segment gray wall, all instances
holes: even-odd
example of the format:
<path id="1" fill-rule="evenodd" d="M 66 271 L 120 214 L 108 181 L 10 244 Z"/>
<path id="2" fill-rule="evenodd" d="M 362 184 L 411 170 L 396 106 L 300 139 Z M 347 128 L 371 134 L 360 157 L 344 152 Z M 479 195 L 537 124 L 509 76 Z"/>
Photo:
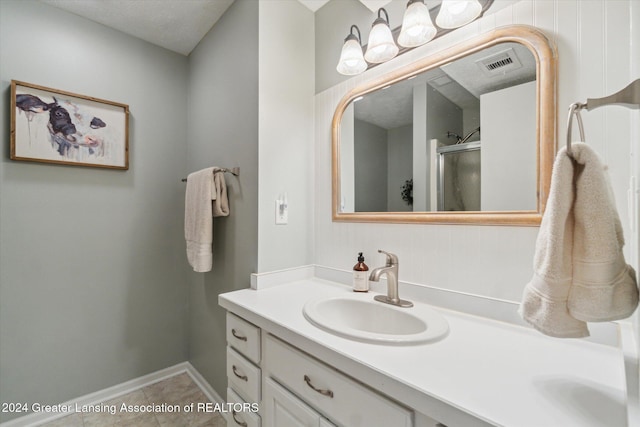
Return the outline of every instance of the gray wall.
<path id="1" fill-rule="evenodd" d="M 402 188 L 407 180 L 412 179 L 413 175 L 413 125 L 407 125 L 397 128 L 388 130 L 388 185 L 387 206 L 389 211 L 412 211 L 413 207 L 402 200 Z"/>
<path id="2" fill-rule="evenodd" d="M 236 0 L 190 56 L 190 74 L 187 169 L 191 171 L 214 165 L 230 167 L 238 166 L 242 169 L 239 178 L 226 174 L 231 214 L 227 217 L 214 219 L 213 271 L 206 273 L 190 273 L 188 277 L 190 294 L 189 321 L 189 360 L 223 398 L 226 394 L 225 353 L 225 311 L 217 305 L 218 293 L 249 287 L 250 274 L 257 271 L 258 241 L 258 2 L 251 0 Z"/>
<path id="3" fill-rule="evenodd" d="M 442 95 L 435 89 L 428 85 L 427 90 L 427 140 L 436 139 L 441 143 L 448 145 L 455 144 L 456 138 L 447 138 L 447 132 L 450 131 L 463 137 L 463 111 L 458 106 Z"/>
<path id="4" fill-rule="evenodd" d="M 59 403 L 187 360 L 187 274 L 182 235 L 184 184 L 180 182 L 186 171 L 188 59 L 36 1 L 1 0 L 0 5 L 0 112 L 0 132 L 3 150 L 0 166 L 0 393 L 2 402 Z M 9 80 L 15 79 L 128 104 L 130 108 L 130 170 L 122 171 L 10 161 L 8 157 L 9 137 Z M 3 412 L 1 420 L 12 418 Z"/>
<path id="5" fill-rule="evenodd" d="M 388 184 L 387 147 L 388 135 L 387 130 L 372 124 L 359 120 L 354 120 L 354 150 L 355 212 L 382 212 L 387 211 L 387 192 Z"/>
<path id="6" fill-rule="evenodd" d="M 405 126 L 388 130 L 361 120 L 354 120 L 354 127 L 355 131 L 354 146 L 355 212 L 411 211 L 412 207 L 406 204 L 401 197 L 401 191 L 405 181 L 412 178 L 412 125 Z"/>

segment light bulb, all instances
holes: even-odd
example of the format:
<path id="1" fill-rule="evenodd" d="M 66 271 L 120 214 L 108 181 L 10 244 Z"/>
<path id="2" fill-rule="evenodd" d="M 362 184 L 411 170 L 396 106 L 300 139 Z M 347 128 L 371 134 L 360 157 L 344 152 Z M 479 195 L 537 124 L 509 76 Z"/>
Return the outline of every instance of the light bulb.
<path id="1" fill-rule="evenodd" d="M 399 50 L 398 46 L 395 44 L 388 22 L 388 14 L 386 21 L 379 16 L 382 11 L 387 12 L 382 7 L 378 12 L 379 17 L 374 22 L 369 37 L 369 41 L 367 46 L 367 50 L 364 56 L 367 62 L 374 63 L 381 63 L 389 60 L 396 56 Z"/>
<path id="2" fill-rule="evenodd" d="M 345 75 L 356 75 L 361 73 L 366 70 L 368 66 L 364 59 L 360 39 L 353 34 L 354 28 L 360 34 L 359 29 L 354 24 L 351 28 L 351 32 L 347 37 L 343 46 L 338 64 L 336 68 L 339 73 Z"/>
<path id="3" fill-rule="evenodd" d="M 482 11 L 482 7 L 478 0 L 443 0 L 439 13 L 436 19 L 436 23 L 440 28 L 449 29 L 458 28 L 471 22 L 479 16 Z"/>
<path id="4" fill-rule="evenodd" d="M 437 31 L 433 24 L 427 7 L 422 0 L 418 0 L 409 3 L 405 12 L 401 31 L 397 43 L 404 47 L 416 47 L 426 43 L 434 37 Z"/>

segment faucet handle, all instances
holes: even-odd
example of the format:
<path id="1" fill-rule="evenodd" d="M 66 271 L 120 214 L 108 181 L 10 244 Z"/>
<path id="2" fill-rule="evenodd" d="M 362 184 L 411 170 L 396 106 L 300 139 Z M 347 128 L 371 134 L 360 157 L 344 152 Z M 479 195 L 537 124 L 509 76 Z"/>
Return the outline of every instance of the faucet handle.
<path id="1" fill-rule="evenodd" d="M 400 264 L 399 263 L 397 255 L 396 255 L 382 250 L 378 250 L 379 253 L 382 253 L 386 255 L 386 264 L 389 266 L 396 265 Z"/>

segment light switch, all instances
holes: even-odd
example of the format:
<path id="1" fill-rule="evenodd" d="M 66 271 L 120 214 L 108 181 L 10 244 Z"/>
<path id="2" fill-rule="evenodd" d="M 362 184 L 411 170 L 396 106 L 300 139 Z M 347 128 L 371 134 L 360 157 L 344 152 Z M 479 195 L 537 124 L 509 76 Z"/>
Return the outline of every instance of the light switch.
<path id="1" fill-rule="evenodd" d="M 287 195 L 285 192 L 284 195 L 280 195 L 276 201 L 275 206 L 275 223 L 278 225 L 284 225 L 288 223 L 288 204 Z"/>

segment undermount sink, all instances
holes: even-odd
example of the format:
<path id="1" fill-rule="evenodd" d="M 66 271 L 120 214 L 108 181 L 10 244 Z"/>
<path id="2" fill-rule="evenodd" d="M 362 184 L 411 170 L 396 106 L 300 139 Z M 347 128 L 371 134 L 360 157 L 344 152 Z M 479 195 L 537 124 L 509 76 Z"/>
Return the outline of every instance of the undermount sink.
<path id="1" fill-rule="evenodd" d="M 449 329 L 448 324 L 441 314 L 425 305 L 418 303 L 409 308 L 403 308 L 374 301 L 372 295 L 354 294 L 309 300 L 303 308 L 303 313 L 306 319 L 316 326 L 335 334 L 357 340 L 381 344 L 417 344 L 435 341 L 447 335 Z"/>

